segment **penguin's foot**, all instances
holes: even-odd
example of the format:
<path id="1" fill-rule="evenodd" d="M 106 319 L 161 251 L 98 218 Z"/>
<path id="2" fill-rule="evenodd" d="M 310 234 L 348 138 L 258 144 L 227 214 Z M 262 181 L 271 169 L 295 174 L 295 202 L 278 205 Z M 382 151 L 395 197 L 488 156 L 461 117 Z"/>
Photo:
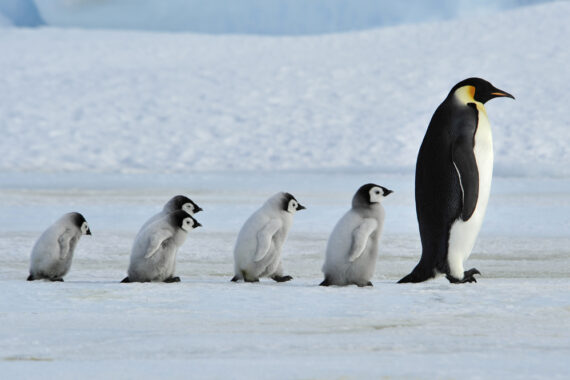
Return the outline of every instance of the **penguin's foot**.
<path id="1" fill-rule="evenodd" d="M 372 282 L 369 281 L 365 284 L 355 284 L 359 287 L 369 287 L 367 286 L 373 287 L 373 286 Z"/>
<path id="2" fill-rule="evenodd" d="M 241 279 L 240 277 L 236 275 L 237 276 L 234 276 L 231 280 L 231 282 L 237 282 Z"/>
<path id="3" fill-rule="evenodd" d="M 330 286 L 331 284 L 328 278 L 326 276 L 325 279 L 318 285 L 321 286 Z"/>
<path id="4" fill-rule="evenodd" d="M 27 279 L 27 281 L 34 281 L 35 279 L 33 275 L 31 274 L 30 274 Z"/>
<path id="5" fill-rule="evenodd" d="M 464 272 L 464 278 L 460 280 L 453 277 L 449 275 L 446 275 L 446 277 L 450 282 L 451 283 L 468 283 L 477 282 L 476 278 L 473 276 L 476 274 L 482 274 L 475 268 L 473 268 L 469 270 Z"/>
<path id="6" fill-rule="evenodd" d="M 56 277 L 48 279 L 52 282 L 64 282 L 63 278 L 59 277 Z"/>
<path id="7" fill-rule="evenodd" d="M 270 277 L 277 282 L 285 282 L 289 281 L 293 279 L 292 276 L 287 275 L 283 276 L 278 275 L 274 275 Z"/>
<path id="8" fill-rule="evenodd" d="M 246 276 L 244 279 L 244 282 L 255 283 L 259 282 L 259 278 L 252 279 L 248 279 Z"/>
<path id="9" fill-rule="evenodd" d="M 170 277 L 164 280 L 163 282 L 168 283 L 172 283 L 179 282 L 181 281 L 180 277 L 176 276 L 177 277 Z"/>
<path id="10" fill-rule="evenodd" d="M 129 278 L 130 277 L 126 277 L 119 283 L 129 283 L 131 282 Z"/>

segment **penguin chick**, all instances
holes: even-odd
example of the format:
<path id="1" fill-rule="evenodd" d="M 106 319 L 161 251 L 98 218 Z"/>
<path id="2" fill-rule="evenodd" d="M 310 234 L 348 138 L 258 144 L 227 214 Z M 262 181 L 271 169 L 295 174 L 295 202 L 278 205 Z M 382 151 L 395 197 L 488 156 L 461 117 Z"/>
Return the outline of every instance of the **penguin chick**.
<path id="1" fill-rule="evenodd" d="M 293 277 L 284 275 L 281 258 L 282 247 L 292 223 L 295 212 L 305 209 L 292 194 L 281 192 L 269 198 L 264 205 L 248 218 L 239 233 L 234 250 L 235 275 L 231 280 L 235 282 L 242 280 L 246 282 L 258 282 L 260 277 L 269 277 L 278 282 L 290 281 Z"/>
<path id="2" fill-rule="evenodd" d="M 394 191 L 375 184 L 366 184 L 359 188 L 352 200 L 352 207 L 337 223 L 330 236 L 327 244 L 325 262 L 322 269 L 325 277 L 320 286 L 338 285 L 342 286 L 354 284 L 360 287 L 373 285 L 370 281 L 374 273 L 378 252 L 378 245 L 381 234 L 385 216 L 385 211 L 380 202 Z"/>
<path id="3" fill-rule="evenodd" d="M 47 279 L 51 281 L 63 281 L 63 276 L 65 276 L 70 268 L 75 248 L 79 240 L 82 235 L 91 235 L 90 229 L 83 215 L 77 212 L 70 212 L 62 216 L 41 235 L 36 242 L 31 252 L 30 273 L 27 279 L 29 281 L 40 279 Z"/>
<path id="4" fill-rule="evenodd" d="M 134 242 L 131 253 L 127 277 L 121 281 L 122 283 L 135 282 L 180 282 L 180 277 L 174 277 L 176 256 L 179 247 L 185 242 L 188 232 L 202 225 L 184 210 L 177 210 L 156 220 L 139 232 Z"/>
<path id="5" fill-rule="evenodd" d="M 149 224 L 175 211 L 179 210 L 183 210 L 192 216 L 197 213 L 204 210 L 190 199 L 183 195 L 176 195 L 169 200 L 164 206 L 162 211 L 154 215 L 148 220 L 146 221 L 140 229 L 139 232 L 146 228 Z"/>

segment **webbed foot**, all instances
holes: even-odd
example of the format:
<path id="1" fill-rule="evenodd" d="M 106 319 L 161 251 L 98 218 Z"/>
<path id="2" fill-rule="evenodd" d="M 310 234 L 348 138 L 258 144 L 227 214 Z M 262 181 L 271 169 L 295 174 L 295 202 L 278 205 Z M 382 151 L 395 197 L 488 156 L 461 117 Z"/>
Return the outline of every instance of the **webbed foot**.
<path id="1" fill-rule="evenodd" d="M 181 281 L 180 277 L 176 276 L 177 277 L 170 277 L 164 280 L 163 282 L 168 283 L 174 283 L 179 282 Z"/>
<path id="2" fill-rule="evenodd" d="M 292 276 L 287 275 L 283 276 L 278 275 L 274 275 L 270 278 L 277 282 L 285 282 L 289 281 L 293 279 Z"/>
<path id="3" fill-rule="evenodd" d="M 448 274 L 446 277 L 450 282 L 451 283 L 458 283 L 456 284 L 465 283 L 472 283 L 472 282 L 476 283 L 477 281 L 475 277 L 473 276 L 476 274 L 480 275 L 481 274 L 476 268 L 472 268 L 469 270 L 464 272 L 464 276 L 463 279 L 457 279 Z"/>

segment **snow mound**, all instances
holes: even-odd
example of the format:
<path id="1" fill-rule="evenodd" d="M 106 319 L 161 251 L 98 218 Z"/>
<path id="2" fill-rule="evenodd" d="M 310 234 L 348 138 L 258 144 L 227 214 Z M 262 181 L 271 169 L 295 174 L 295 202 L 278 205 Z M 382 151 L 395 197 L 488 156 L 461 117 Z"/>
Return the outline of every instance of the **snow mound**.
<path id="1" fill-rule="evenodd" d="M 479 75 L 518 98 L 489 101 L 487 109 L 494 133 L 496 175 L 570 175 L 569 127 L 565 85 L 570 80 L 568 38 L 570 34 L 570 3 L 558 2 L 471 19 L 422 25 L 412 25 L 336 35 L 297 37 L 216 36 L 201 35 L 50 29 L 6 29 L 0 41 L 0 90 L 0 127 L 2 131 L 0 172 L 30 171 L 169 172 L 223 170 L 359 168 L 412 173 L 420 144 L 433 112 L 454 84 L 467 77 Z"/>
<path id="2" fill-rule="evenodd" d="M 82 0 L 35 0 L 43 18 L 51 25 L 61 27 L 131 29 L 204 32 L 213 33 L 294 34 L 309 34 L 353 30 L 412 22 L 442 20 L 476 12 L 503 10 L 523 5 L 541 2 L 546 0 L 497 0 L 474 1 L 409 0 L 402 2 L 387 0 L 219 0 L 170 0 L 166 1 L 154 0 L 116 0 L 112 1 Z"/>
<path id="3" fill-rule="evenodd" d="M 38 13 L 34 0 L 0 0 L 0 27 L 13 25 L 18 26 L 32 27 L 44 24 Z"/>

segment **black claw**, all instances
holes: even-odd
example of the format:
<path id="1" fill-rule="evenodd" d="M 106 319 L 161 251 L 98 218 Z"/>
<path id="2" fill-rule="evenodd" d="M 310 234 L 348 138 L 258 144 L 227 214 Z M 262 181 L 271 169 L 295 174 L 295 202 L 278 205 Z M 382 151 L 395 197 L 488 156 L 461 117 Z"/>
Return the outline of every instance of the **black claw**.
<path id="1" fill-rule="evenodd" d="M 467 277 L 471 277 L 476 274 L 481 275 L 481 273 L 476 268 L 472 268 L 469 270 L 464 272 L 464 276 Z"/>

